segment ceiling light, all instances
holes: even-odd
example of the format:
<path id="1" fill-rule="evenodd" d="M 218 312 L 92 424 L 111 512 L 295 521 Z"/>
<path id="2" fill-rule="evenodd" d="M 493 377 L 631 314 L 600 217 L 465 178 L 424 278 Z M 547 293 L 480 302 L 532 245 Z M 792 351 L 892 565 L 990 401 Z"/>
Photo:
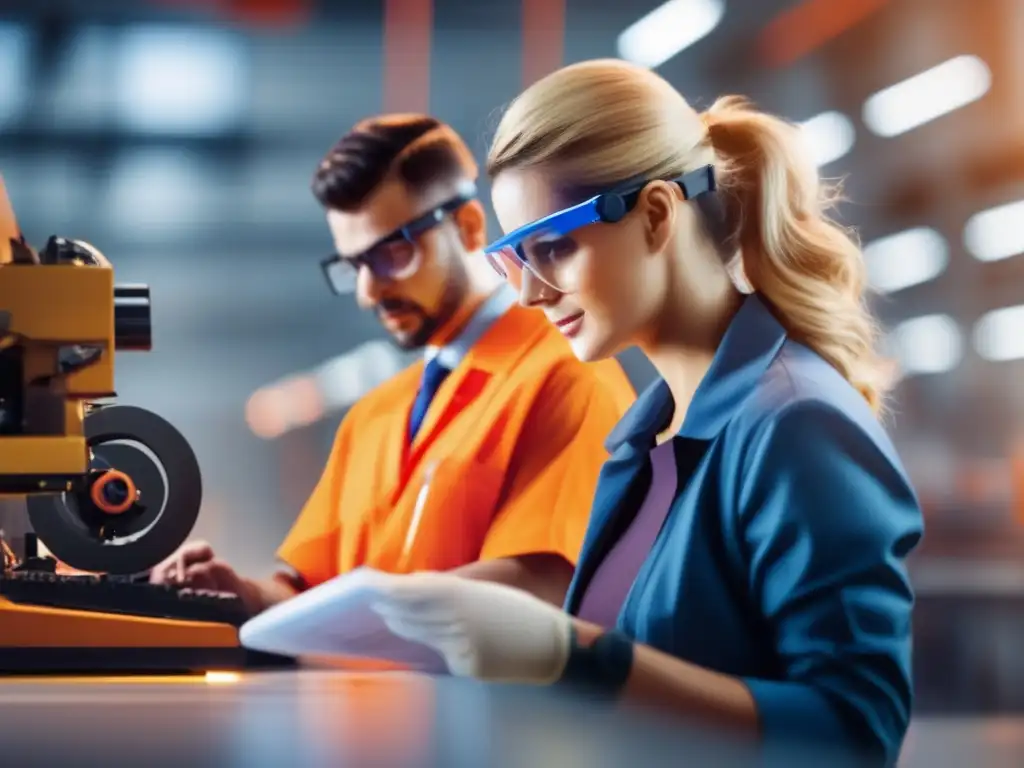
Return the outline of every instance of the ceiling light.
<path id="1" fill-rule="evenodd" d="M 21 117 L 29 95 L 29 89 L 32 78 L 30 71 L 30 53 L 29 36 L 24 26 L 0 22 L 0 127 L 3 127 Z"/>
<path id="2" fill-rule="evenodd" d="M 991 311 L 982 317 L 975 326 L 974 335 L 974 344 L 977 351 L 983 358 L 993 361 L 1006 361 L 1024 358 L 1024 306 L 1012 306 Z"/>
<path id="3" fill-rule="evenodd" d="M 980 261 L 996 261 L 1024 253 L 1024 200 L 1016 202 L 1009 203 L 980 212 L 971 217 L 964 229 L 964 245 L 969 252 Z"/>
<path id="4" fill-rule="evenodd" d="M 128 129 L 156 133 L 205 134 L 221 132 L 238 126 L 244 113 L 246 84 L 241 44 L 232 34 L 212 29 L 196 29 L 146 25 L 124 29 L 117 70 L 112 87 L 121 121 Z"/>
<path id="5" fill-rule="evenodd" d="M 871 288 L 880 293 L 892 293 L 936 278 L 946 269 L 949 260 L 948 247 L 945 239 L 936 230 L 926 227 L 917 227 L 876 239 L 863 248 Z"/>
<path id="6" fill-rule="evenodd" d="M 896 326 L 891 333 L 890 344 L 899 358 L 903 375 L 944 373 L 955 368 L 961 360 L 963 351 L 962 333 L 956 321 L 948 315 L 936 314 L 909 319 Z"/>
<path id="7" fill-rule="evenodd" d="M 863 109 L 863 120 L 870 130 L 879 136 L 892 137 L 906 132 L 979 99 L 988 91 L 991 84 L 991 74 L 986 64 L 976 56 L 961 55 L 877 92 L 866 100 Z"/>
<path id="8" fill-rule="evenodd" d="M 659 66 L 710 33 L 720 23 L 725 11 L 725 0 L 669 0 L 634 23 L 620 34 L 617 45 L 619 56 L 634 63 L 651 68 Z"/>
<path id="9" fill-rule="evenodd" d="M 818 166 L 824 166 L 846 155 L 852 148 L 855 142 L 855 130 L 852 121 L 844 115 L 835 111 L 827 111 L 798 124 L 807 147 Z"/>

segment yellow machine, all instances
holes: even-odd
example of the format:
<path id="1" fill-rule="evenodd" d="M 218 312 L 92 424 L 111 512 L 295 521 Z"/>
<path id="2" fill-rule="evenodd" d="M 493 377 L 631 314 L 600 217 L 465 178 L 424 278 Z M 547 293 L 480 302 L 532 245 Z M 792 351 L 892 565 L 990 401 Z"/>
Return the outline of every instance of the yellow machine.
<path id="1" fill-rule="evenodd" d="M 32 529 L 54 557 L 40 557 L 31 550 L 18 557 L 6 547 L 0 581 L 0 673 L 103 670 L 172 671 L 232 668 L 245 664 L 247 657 L 238 645 L 237 626 L 246 618 L 238 597 L 214 593 L 203 594 L 147 584 L 146 571 L 169 555 L 187 538 L 198 516 L 202 494 L 200 469 L 188 442 L 170 423 L 145 409 L 109 403 L 114 396 L 115 350 L 149 350 L 151 343 L 149 287 L 115 284 L 112 266 L 96 249 L 82 242 L 53 237 L 39 253 L 25 244 L 0 178 L 0 496 L 24 496 Z M 58 561 L 78 573 L 58 573 Z"/>

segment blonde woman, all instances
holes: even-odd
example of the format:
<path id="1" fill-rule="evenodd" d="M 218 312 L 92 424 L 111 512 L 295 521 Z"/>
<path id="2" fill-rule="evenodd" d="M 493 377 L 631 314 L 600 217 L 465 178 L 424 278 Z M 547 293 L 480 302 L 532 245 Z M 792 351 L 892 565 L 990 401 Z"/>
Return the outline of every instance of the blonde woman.
<path id="1" fill-rule="evenodd" d="M 611 435 L 587 535 L 563 613 L 516 590 L 431 573 L 383 578 L 379 612 L 395 632 L 439 649 L 453 672 L 488 679 L 572 684 L 625 701 L 649 704 L 771 744 L 814 739 L 888 764 L 895 761 L 911 715 L 911 591 L 903 562 L 922 536 L 922 519 L 914 491 L 878 418 L 884 396 L 884 367 L 874 352 L 876 329 L 863 301 L 863 261 L 855 241 L 826 217 L 823 190 L 792 126 L 727 97 L 700 115 L 668 83 L 649 71 L 616 61 L 593 61 L 564 68 L 533 85 L 506 110 L 488 157 L 494 207 L 506 235 L 486 250 L 491 260 L 519 291 L 521 303 L 540 309 L 569 339 L 578 358 L 597 361 L 637 344 L 661 373 Z"/>

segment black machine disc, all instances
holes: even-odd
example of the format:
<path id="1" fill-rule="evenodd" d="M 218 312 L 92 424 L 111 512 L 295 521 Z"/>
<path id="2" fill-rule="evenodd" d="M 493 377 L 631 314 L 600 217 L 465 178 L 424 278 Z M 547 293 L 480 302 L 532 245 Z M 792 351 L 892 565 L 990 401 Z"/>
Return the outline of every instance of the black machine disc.
<path id="1" fill-rule="evenodd" d="M 37 536 L 58 560 L 78 570 L 123 575 L 144 572 L 169 556 L 189 537 L 198 517 L 202 496 L 201 472 L 195 455 L 184 436 L 170 423 L 150 411 L 135 406 L 111 405 L 93 411 L 84 418 L 86 438 L 93 455 L 92 469 L 97 477 L 109 468 L 129 475 L 138 492 L 138 502 L 123 514 L 107 514 L 96 508 L 90 497 L 91 485 L 71 493 L 29 496 L 27 502 L 29 519 Z"/>

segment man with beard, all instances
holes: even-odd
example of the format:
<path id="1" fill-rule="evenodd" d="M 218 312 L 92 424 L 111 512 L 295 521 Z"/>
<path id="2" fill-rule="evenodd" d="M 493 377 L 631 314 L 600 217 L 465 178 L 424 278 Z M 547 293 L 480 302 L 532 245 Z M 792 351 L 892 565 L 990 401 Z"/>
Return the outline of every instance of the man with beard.
<path id="1" fill-rule="evenodd" d="M 484 209 L 476 197 L 477 166 L 463 141 L 447 125 L 423 115 L 388 115 L 360 122 L 330 150 L 315 174 L 312 191 L 324 207 L 337 252 L 322 263 L 324 274 L 335 293 L 354 291 L 359 306 L 376 312 L 387 331 L 403 349 L 425 348 L 424 359 L 364 396 L 343 418 L 322 477 L 277 553 L 284 567 L 268 581 L 242 577 L 204 542 L 190 542 L 151 572 L 151 581 L 233 592 L 255 613 L 361 565 L 395 573 L 451 570 L 463 576 L 512 585 L 561 606 L 586 529 L 597 476 L 607 456 L 602 443 L 636 396 L 618 362 L 590 365 L 578 362 L 561 333 L 536 309 L 516 305 L 516 291 L 504 284 L 496 289 L 487 272 L 471 268 L 486 240 Z"/>

